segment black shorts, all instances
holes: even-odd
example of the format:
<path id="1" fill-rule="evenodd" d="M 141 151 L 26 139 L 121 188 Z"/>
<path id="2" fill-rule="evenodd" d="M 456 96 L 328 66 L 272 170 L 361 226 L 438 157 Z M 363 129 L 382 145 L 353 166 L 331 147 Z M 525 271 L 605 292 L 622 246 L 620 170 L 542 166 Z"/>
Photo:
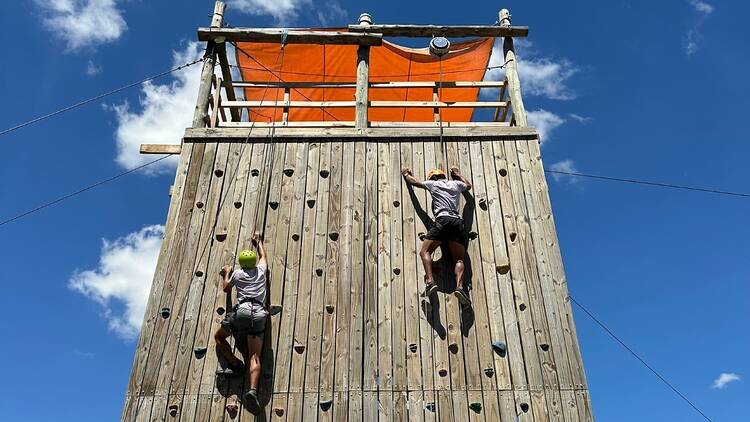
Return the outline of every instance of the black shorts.
<path id="1" fill-rule="evenodd" d="M 426 239 L 444 242 L 455 242 L 464 244 L 464 225 L 461 218 L 446 216 L 441 216 L 436 219 L 435 223 L 431 226 L 426 235 Z"/>
<path id="2" fill-rule="evenodd" d="M 250 335 L 262 337 L 264 333 L 267 319 L 267 313 L 262 311 L 253 312 L 249 309 L 245 307 L 239 307 L 237 310 L 226 318 L 224 322 L 235 336 L 246 335 Z"/>

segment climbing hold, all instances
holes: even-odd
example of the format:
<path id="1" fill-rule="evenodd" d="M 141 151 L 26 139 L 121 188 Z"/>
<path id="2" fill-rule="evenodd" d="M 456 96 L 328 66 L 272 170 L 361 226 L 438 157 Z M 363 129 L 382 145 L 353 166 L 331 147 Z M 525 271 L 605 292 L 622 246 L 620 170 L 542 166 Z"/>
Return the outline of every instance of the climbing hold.
<path id="1" fill-rule="evenodd" d="M 479 201 L 479 205 L 481 209 L 486 211 L 488 208 L 487 201 L 485 198 L 481 198 Z"/>
<path id="2" fill-rule="evenodd" d="M 547 352 L 549 349 L 549 344 L 543 343 L 541 345 L 540 343 L 540 347 L 543 351 Z"/>
<path id="3" fill-rule="evenodd" d="M 469 408 L 476 413 L 480 413 L 482 408 L 482 407 L 481 403 L 477 402 L 472 402 L 474 403 L 470 403 Z"/>
<path id="4" fill-rule="evenodd" d="M 170 405 L 169 404 L 168 410 L 169 414 L 171 417 L 175 417 L 177 415 L 178 409 L 178 405 L 174 404 Z"/>
<path id="5" fill-rule="evenodd" d="M 230 418 L 233 419 L 237 416 L 239 410 L 237 405 L 235 404 L 226 404 L 225 409 Z"/>
<path id="6" fill-rule="evenodd" d="M 323 274 L 323 269 L 319 268 L 318 267 L 315 271 L 316 275 L 318 276 L 322 276 Z"/>
<path id="7" fill-rule="evenodd" d="M 333 241 L 337 241 L 339 237 L 339 234 L 336 232 L 332 232 L 329 234 L 329 238 Z"/>
<path id="8" fill-rule="evenodd" d="M 320 170 L 320 172 L 319 173 L 322 178 L 327 178 L 329 175 L 330 174 L 328 170 Z"/>
<path id="9" fill-rule="evenodd" d="M 494 369 L 490 367 L 484 369 L 484 372 L 487 377 L 492 377 L 494 374 Z"/>
<path id="10" fill-rule="evenodd" d="M 196 359 L 201 359 L 206 355 L 207 349 L 206 347 L 197 347 L 193 349 Z"/>
<path id="11" fill-rule="evenodd" d="M 393 269 L 393 273 L 396 275 L 399 275 L 401 273 L 401 269 L 397 267 Z"/>
<path id="12" fill-rule="evenodd" d="M 321 400 L 319 403 L 321 410 L 326 411 L 327 411 L 331 408 L 333 401 L 332 399 L 327 399 L 329 400 Z"/>
<path id="13" fill-rule="evenodd" d="M 219 315 L 223 315 L 225 313 L 225 309 L 222 307 L 218 307 L 216 311 L 217 314 Z"/>
<path id="14" fill-rule="evenodd" d="M 332 314 L 334 311 L 334 306 L 332 305 L 326 305 L 325 307 L 327 312 L 330 314 Z"/>
<path id="15" fill-rule="evenodd" d="M 522 303 L 522 304 L 519 305 L 519 309 L 522 311 L 524 311 L 526 309 L 526 305 Z"/>
<path id="16" fill-rule="evenodd" d="M 512 243 L 513 242 L 516 240 L 517 234 L 515 232 L 511 232 L 509 235 L 509 237 Z"/>
<path id="17" fill-rule="evenodd" d="M 284 169 L 283 173 L 287 176 L 292 176 L 294 172 L 294 169 L 290 168 L 286 168 L 288 169 Z"/>
<path id="18" fill-rule="evenodd" d="M 301 238 L 300 237 L 298 233 L 297 235 L 296 233 L 292 235 L 292 240 L 297 241 Z"/>
<path id="19" fill-rule="evenodd" d="M 409 346 L 409 350 L 413 353 L 416 353 L 418 349 L 418 348 L 417 344 L 413 343 L 412 342 Z"/>
<path id="20" fill-rule="evenodd" d="M 269 201 L 269 206 L 274 210 L 278 209 L 279 203 L 274 201 Z"/>
<path id="21" fill-rule="evenodd" d="M 220 242 L 222 242 L 227 239 L 227 234 L 225 233 L 217 233 L 215 236 L 216 240 Z"/>
<path id="22" fill-rule="evenodd" d="M 507 352 L 507 346 L 505 342 L 501 341 L 496 341 L 492 343 L 492 347 L 496 354 L 497 353 L 500 357 L 505 357 Z"/>
<path id="23" fill-rule="evenodd" d="M 444 377 L 447 376 L 447 372 L 448 373 L 446 369 L 440 369 L 439 371 L 439 375 L 440 377 Z"/>
<path id="24" fill-rule="evenodd" d="M 171 313 L 170 308 L 165 307 L 161 309 L 161 316 L 165 319 L 169 318 L 169 317 Z"/>
<path id="25" fill-rule="evenodd" d="M 253 169 L 251 170 L 251 174 L 254 178 L 255 177 L 259 176 L 259 170 L 257 169 Z"/>
<path id="26" fill-rule="evenodd" d="M 502 264 L 496 265 L 496 271 L 501 274 L 506 274 L 509 272 L 510 268 L 510 264 L 509 263 L 506 263 Z"/>
<path id="27" fill-rule="evenodd" d="M 528 403 L 521 403 L 520 406 L 521 410 L 525 413 L 527 413 L 529 409 L 529 407 Z"/>
<path id="28" fill-rule="evenodd" d="M 435 412 L 435 404 L 434 402 L 430 402 L 425 404 L 425 409 L 426 409 L 431 412 Z"/>
<path id="29" fill-rule="evenodd" d="M 200 201 L 196 202 L 196 206 L 199 210 L 200 209 L 204 206 L 204 203 Z"/>
<path id="30" fill-rule="evenodd" d="M 276 315 L 280 313 L 282 309 L 282 306 L 280 305 L 270 305 L 269 308 L 269 315 L 272 315 L 270 316 Z"/>
<path id="31" fill-rule="evenodd" d="M 195 276 L 197 277 L 201 277 L 203 276 L 203 272 L 200 270 L 196 270 L 195 272 Z"/>
<path id="32" fill-rule="evenodd" d="M 476 239 L 478 237 L 478 233 L 473 231 L 471 232 L 469 232 L 469 238 L 472 240 Z"/>
<path id="33" fill-rule="evenodd" d="M 235 201 L 234 203 L 234 207 L 237 209 L 241 208 L 242 206 L 242 202 L 240 201 Z"/>
<path id="34" fill-rule="evenodd" d="M 458 353 L 458 351 L 459 349 L 457 344 L 455 343 L 451 343 L 448 348 L 451 353 L 454 354 Z"/>
<path id="35" fill-rule="evenodd" d="M 313 199 L 309 199 L 311 200 L 307 200 L 307 205 L 309 208 L 313 208 L 314 206 L 316 201 Z"/>
<path id="36" fill-rule="evenodd" d="M 499 170 L 499 174 L 503 177 L 505 177 L 507 174 L 507 170 L 503 168 Z"/>
<path id="37" fill-rule="evenodd" d="M 274 413 L 279 417 L 283 416 L 284 414 L 284 409 L 282 408 L 276 407 L 278 408 L 274 408 Z"/>
<path id="38" fill-rule="evenodd" d="M 301 344 L 298 343 L 294 345 L 294 350 L 299 354 L 303 353 L 305 349 L 305 346 Z"/>
<path id="39" fill-rule="evenodd" d="M 418 236 L 421 241 L 424 241 L 425 239 L 425 234 L 424 232 L 420 232 L 419 231 Z"/>
<path id="40" fill-rule="evenodd" d="M 397 200 L 393 201 L 393 203 L 394 207 L 398 207 L 400 206 L 400 202 Z"/>
<path id="41" fill-rule="evenodd" d="M 223 170 L 219 169 L 216 169 L 214 173 L 215 173 L 216 177 L 222 177 L 224 173 Z"/>

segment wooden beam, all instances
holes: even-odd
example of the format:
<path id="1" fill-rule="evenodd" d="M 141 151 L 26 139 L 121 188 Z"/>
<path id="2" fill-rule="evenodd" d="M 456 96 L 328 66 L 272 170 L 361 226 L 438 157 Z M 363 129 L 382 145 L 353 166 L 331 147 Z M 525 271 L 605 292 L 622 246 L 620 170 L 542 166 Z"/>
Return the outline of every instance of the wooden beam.
<path id="1" fill-rule="evenodd" d="M 227 56 L 226 43 L 216 44 L 216 49 L 222 74 L 222 78 L 224 81 L 223 86 L 225 87 L 226 99 L 230 101 L 236 101 L 236 96 L 234 90 L 232 87 L 232 75 Z M 240 121 L 241 117 L 241 111 L 234 109 L 230 109 L 232 121 Z M 221 86 L 216 89 L 220 92 Z"/>
<path id="2" fill-rule="evenodd" d="M 357 105 L 357 101 L 278 101 L 267 100 L 263 101 L 225 101 L 221 103 L 221 107 L 228 108 L 288 108 L 352 108 Z M 507 106 L 507 102 L 495 101 L 457 102 L 429 101 L 369 101 L 369 108 L 490 108 L 503 107 Z"/>
<path id="3" fill-rule="evenodd" d="M 193 118 L 193 127 L 201 127 L 205 126 L 209 104 L 209 97 L 211 90 L 211 85 L 217 53 L 215 43 L 209 42 L 206 47 L 200 81 L 197 100 Z M 218 30 L 222 26 L 224 13 L 226 6 L 223 2 L 216 1 L 211 27 Z"/>
<path id="4" fill-rule="evenodd" d="M 407 81 L 403 82 L 370 82 L 369 87 L 374 89 L 391 88 L 432 88 L 439 86 L 442 88 L 501 88 L 505 86 L 505 81 L 447 81 L 443 82 L 421 81 Z M 237 88 L 263 88 L 267 87 L 272 88 L 356 88 L 356 82 L 282 82 L 245 81 L 241 82 L 232 82 L 231 86 Z M 225 81 L 223 85 L 229 88 L 229 84 Z"/>
<path id="5" fill-rule="evenodd" d="M 356 108 L 355 125 L 358 129 L 365 129 L 368 125 L 369 94 L 368 90 L 369 80 L 369 64 L 370 48 L 367 46 L 360 46 L 358 50 L 357 75 L 355 97 Z"/>
<path id="6" fill-rule="evenodd" d="M 527 118 L 521 92 L 520 82 L 517 65 L 513 39 L 512 37 L 505 37 L 503 41 L 503 46 L 505 62 L 505 72 L 508 85 L 508 93 L 510 101 L 512 105 L 513 113 L 513 118 L 518 126 L 527 126 Z M 510 12 L 506 9 L 501 9 L 499 16 L 499 21 L 501 26 L 509 28 L 511 23 L 511 17 Z"/>
<path id="7" fill-rule="evenodd" d="M 140 144 L 140 154 L 180 154 L 183 147 L 179 144 Z"/>
<path id="8" fill-rule="evenodd" d="M 336 137 L 366 140 L 375 139 L 419 137 L 424 138 L 426 142 L 438 141 L 439 128 L 435 127 L 423 128 L 369 128 L 362 130 L 350 127 L 305 128 L 301 127 L 255 128 L 227 127 L 218 128 L 187 128 L 184 137 L 184 142 L 243 142 L 250 137 L 250 142 L 267 142 L 270 137 L 272 130 L 274 138 L 285 138 L 285 142 L 308 142 L 313 138 L 318 138 L 316 142 L 328 142 Z M 508 139 L 539 139 L 536 129 L 532 127 L 496 127 L 492 126 L 450 127 L 443 126 L 444 138 L 454 138 L 458 141 L 465 141 L 464 137 L 495 137 L 501 140 Z"/>
<path id="9" fill-rule="evenodd" d="M 357 33 L 373 33 L 396 37 L 431 37 L 435 36 L 456 37 L 524 37 L 528 36 L 529 27 L 523 26 L 512 26 L 506 27 L 490 25 L 460 25 L 456 26 L 436 25 L 410 25 L 393 24 L 389 25 L 349 25 L 347 30 Z"/>
<path id="10" fill-rule="evenodd" d="M 213 41 L 218 43 L 223 41 L 246 42 L 258 42 L 296 44 L 327 44 L 376 46 L 382 44 L 382 34 L 366 34 L 350 32 L 334 31 L 289 30 L 276 28 L 212 28 L 200 27 L 197 32 L 199 41 Z"/>

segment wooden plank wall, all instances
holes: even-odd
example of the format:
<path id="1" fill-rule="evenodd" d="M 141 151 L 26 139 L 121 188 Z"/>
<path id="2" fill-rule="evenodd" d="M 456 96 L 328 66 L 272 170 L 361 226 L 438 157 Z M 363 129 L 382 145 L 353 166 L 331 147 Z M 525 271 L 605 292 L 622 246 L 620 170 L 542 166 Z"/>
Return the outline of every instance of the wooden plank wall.
<path id="1" fill-rule="evenodd" d="M 255 420 L 243 407 L 244 378 L 220 379 L 213 374 L 219 364 L 212 335 L 232 301 L 218 288 L 220 267 L 235 261 L 237 251 L 248 247 L 254 230 L 264 230 L 270 260 L 271 304 L 283 310 L 271 318 L 266 337 L 260 390 L 265 413 L 256 420 L 288 421 L 314 420 L 523 421 L 589 421 L 593 418 L 537 140 L 467 137 L 465 142 L 378 141 L 321 138 L 308 142 L 184 143 L 168 216 L 165 235 L 131 375 L 122 421 L 190 421 Z M 430 301 L 421 297 L 424 273 L 417 252 L 429 218 L 430 198 L 424 191 L 407 189 L 400 175 L 401 167 L 410 166 L 421 179 L 431 167 L 459 166 L 475 187 L 462 203 L 468 241 L 466 265 L 474 308 L 464 312 L 450 292 L 454 284 L 448 254 L 436 251 L 436 276 L 442 291 Z M 507 355 L 499 355 L 490 347 L 495 340 L 507 343 Z M 332 400 L 330 409 L 320 404 Z"/>

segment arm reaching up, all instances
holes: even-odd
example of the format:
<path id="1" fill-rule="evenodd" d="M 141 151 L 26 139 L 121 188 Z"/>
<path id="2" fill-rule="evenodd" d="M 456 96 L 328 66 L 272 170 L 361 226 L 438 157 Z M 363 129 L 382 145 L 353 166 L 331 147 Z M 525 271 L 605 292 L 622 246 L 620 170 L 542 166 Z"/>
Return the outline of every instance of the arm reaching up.
<path id="1" fill-rule="evenodd" d="M 259 255 L 259 260 L 258 265 L 267 265 L 266 252 L 264 246 L 264 239 L 263 235 L 257 232 L 253 236 L 252 241 L 253 245 L 257 247 Z"/>
<path id="2" fill-rule="evenodd" d="M 460 180 L 462 182 L 466 185 L 466 191 L 471 190 L 472 186 L 471 182 L 462 175 L 458 167 L 451 167 L 450 171 L 452 179 L 456 180 Z"/>
<path id="3" fill-rule="evenodd" d="M 424 184 L 416 179 L 413 175 L 412 171 L 408 168 L 404 168 L 402 171 L 402 177 L 403 175 L 405 181 L 408 185 L 424 189 L 426 188 Z"/>

